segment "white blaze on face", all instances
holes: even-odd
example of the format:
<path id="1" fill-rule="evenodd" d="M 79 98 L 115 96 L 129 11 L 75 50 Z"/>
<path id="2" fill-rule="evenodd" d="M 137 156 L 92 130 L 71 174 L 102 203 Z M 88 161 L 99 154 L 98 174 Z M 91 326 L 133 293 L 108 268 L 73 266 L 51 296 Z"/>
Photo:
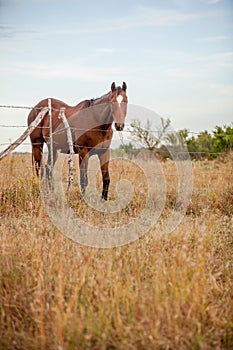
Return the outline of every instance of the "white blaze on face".
<path id="1" fill-rule="evenodd" d="M 120 104 L 122 102 L 123 98 L 121 95 L 118 95 L 117 98 L 116 98 L 118 103 Z"/>

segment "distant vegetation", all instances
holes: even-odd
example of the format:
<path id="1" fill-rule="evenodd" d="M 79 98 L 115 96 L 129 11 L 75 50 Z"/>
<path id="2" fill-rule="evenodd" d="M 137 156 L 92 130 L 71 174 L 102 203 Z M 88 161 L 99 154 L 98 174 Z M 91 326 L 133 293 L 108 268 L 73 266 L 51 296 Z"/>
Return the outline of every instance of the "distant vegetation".
<path id="1" fill-rule="evenodd" d="M 217 125 L 212 132 L 211 134 L 206 131 L 200 132 L 196 137 L 194 136 L 188 139 L 188 130 L 184 129 L 183 131 L 180 131 L 180 136 L 185 135 L 184 140 L 187 144 L 188 150 L 190 152 L 193 159 L 199 159 L 206 158 L 210 160 L 215 158 L 222 153 L 226 153 L 233 149 L 233 125 L 231 126 L 224 125 L 223 127 Z"/>
<path id="2" fill-rule="evenodd" d="M 233 148 L 233 125 L 215 126 L 211 133 L 205 130 L 195 134 L 191 133 L 187 128 L 180 130 L 176 133 L 170 131 L 170 126 L 171 122 L 169 118 L 165 119 L 161 118 L 161 124 L 153 130 L 152 124 L 148 119 L 143 126 L 139 120 L 135 120 L 131 123 L 130 127 L 131 141 L 124 145 L 120 145 L 119 148 L 113 151 L 113 155 L 117 156 L 122 155 L 122 152 L 126 153 L 128 157 L 132 158 L 138 154 L 143 149 L 149 150 L 155 155 L 163 159 L 171 158 L 170 154 L 168 149 L 174 148 L 182 144 L 186 145 L 191 158 L 192 159 L 200 160 L 204 159 L 213 160 L 219 156 L 223 156 L 230 152 Z"/>

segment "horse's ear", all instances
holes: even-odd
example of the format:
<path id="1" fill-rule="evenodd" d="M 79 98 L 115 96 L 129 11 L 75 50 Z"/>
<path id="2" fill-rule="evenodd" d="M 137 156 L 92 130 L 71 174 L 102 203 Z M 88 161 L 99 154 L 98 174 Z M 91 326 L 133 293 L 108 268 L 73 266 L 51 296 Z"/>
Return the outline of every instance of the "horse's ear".
<path id="1" fill-rule="evenodd" d="M 113 92 L 116 88 L 115 82 L 114 81 L 111 85 L 111 91 Z"/>
<path id="2" fill-rule="evenodd" d="M 124 81 L 122 85 L 122 90 L 125 91 L 126 91 L 127 87 L 127 85 Z"/>

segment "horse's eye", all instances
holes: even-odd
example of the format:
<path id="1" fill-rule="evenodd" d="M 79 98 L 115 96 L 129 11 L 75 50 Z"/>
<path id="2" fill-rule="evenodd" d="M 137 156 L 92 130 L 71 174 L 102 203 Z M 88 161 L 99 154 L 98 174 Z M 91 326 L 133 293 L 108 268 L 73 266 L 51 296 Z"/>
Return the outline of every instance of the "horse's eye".
<path id="1" fill-rule="evenodd" d="M 116 98 L 118 103 L 121 103 L 123 99 L 124 98 L 120 95 L 118 95 L 117 98 Z"/>

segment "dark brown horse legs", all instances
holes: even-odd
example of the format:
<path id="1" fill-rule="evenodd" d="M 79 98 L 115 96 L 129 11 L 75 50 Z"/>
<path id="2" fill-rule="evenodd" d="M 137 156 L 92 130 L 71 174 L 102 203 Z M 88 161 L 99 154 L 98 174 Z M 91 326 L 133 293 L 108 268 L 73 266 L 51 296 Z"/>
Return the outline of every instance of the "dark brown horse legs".
<path id="1" fill-rule="evenodd" d="M 80 174 L 80 182 L 81 190 L 82 194 L 84 194 L 87 186 L 88 185 L 88 181 L 87 170 L 89 157 L 88 153 L 82 153 L 84 154 L 79 154 L 79 158 Z"/>
<path id="2" fill-rule="evenodd" d="M 34 143 L 33 145 L 32 143 L 33 164 L 34 163 L 33 165 L 35 165 L 36 174 L 39 178 L 40 169 L 41 165 L 41 161 L 43 152 L 43 140 L 41 143 L 41 140 L 35 140 Z"/>
<path id="3" fill-rule="evenodd" d="M 110 178 L 108 169 L 109 165 L 110 152 L 107 148 L 105 152 L 98 155 L 100 162 L 102 175 L 103 183 L 102 199 L 107 200 L 108 194 L 108 190 L 110 182 Z"/>
<path id="4" fill-rule="evenodd" d="M 109 172 L 104 170 L 105 171 L 102 171 L 103 182 L 103 186 L 102 197 L 104 200 L 107 200 L 108 194 L 108 190 L 110 182 Z"/>
<path id="5" fill-rule="evenodd" d="M 86 188 L 88 184 L 88 180 L 87 173 L 86 169 L 80 169 L 80 180 L 81 192 L 84 196 Z"/>

